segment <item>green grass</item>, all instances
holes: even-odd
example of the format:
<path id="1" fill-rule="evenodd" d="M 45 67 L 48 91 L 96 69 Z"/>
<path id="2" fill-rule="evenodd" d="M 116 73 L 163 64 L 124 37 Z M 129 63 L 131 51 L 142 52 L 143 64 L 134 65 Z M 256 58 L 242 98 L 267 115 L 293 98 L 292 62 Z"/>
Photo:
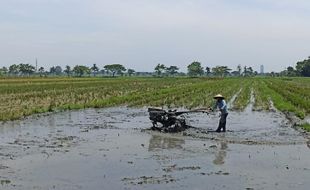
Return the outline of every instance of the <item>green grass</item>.
<path id="1" fill-rule="evenodd" d="M 238 95 L 233 104 L 233 108 L 237 110 L 244 110 L 246 107 L 250 102 L 251 94 L 252 84 L 253 80 L 249 79 L 242 81 L 242 86 L 240 94 Z"/>
<path id="2" fill-rule="evenodd" d="M 310 112 L 306 111 L 309 110 L 309 104 L 305 101 L 307 101 L 307 97 L 303 98 L 298 95 L 299 93 L 297 89 L 287 87 L 287 83 L 282 81 L 283 82 L 279 82 L 278 78 L 273 80 L 264 80 L 265 85 L 266 83 L 265 89 L 265 93 L 269 95 L 274 104 L 277 109 L 283 112 L 292 112 L 302 119 Z M 310 88 L 306 89 L 308 90 L 310 94 Z M 305 104 L 300 103 L 300 102 L 304 102 Z"/>
<path id="3" fill-rule="evenodd" d="M 271 108 L 270 102 L 271 98 L 270 94 L 266 91 L 268 90 L 265 84 L 262 80 L 255 80 L 253 86 L 254 96 L 255 100 L 254 107 L 255 110 L 270 110 Z"/>
<path id="4" fill-rule="evenodd" d="M 302 127 L 305 131 L 310 132 L 310 124 L 308 123 L 304 123 L 306 124 L 302 124 L 301 127 L 301 129 Z"/>

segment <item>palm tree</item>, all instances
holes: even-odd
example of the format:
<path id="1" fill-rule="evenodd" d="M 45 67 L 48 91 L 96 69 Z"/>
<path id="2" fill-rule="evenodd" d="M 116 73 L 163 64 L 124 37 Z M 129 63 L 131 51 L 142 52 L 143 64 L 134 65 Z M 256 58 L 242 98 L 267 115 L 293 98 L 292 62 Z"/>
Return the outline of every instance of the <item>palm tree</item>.
<path id="1" fill-rule="evenodd" d="M 69 78 L 71 71 L 71 67 L 68 65 L 66 65 L 66 67 L 64 71 L 67 75 Z"/>
<path id="2" fill-rule="evenodd" d="M 94 65 L 90 68 L 93 73 L 93 74 L 95 78 L 96 74 L 99 70 L 99 68 L 95 65 L 97 64 L 92 64 Z"/>
<path id="3" fill-rule="evenodd" d="M 40 67 L 38 71 L 39 71 L 40 75 L 41 78 L 44 71 L 44 67 Z"/>
<path id="4" fill-rule="evenodd" d="M 209 76 L 211 72 L 211 71 L 210 67 L 206 67 L 206 72 L 207 76 Z"/>
<path id="5" fill-rule="evenodd" d="M 230 69 L 226 66 L 217 66 L 213 68 L 212 69 L 213 73 L 217 76 L 219 76 L 223 77 L 228 74 L 230 73 L 228 72 L 232 70 Z"/>

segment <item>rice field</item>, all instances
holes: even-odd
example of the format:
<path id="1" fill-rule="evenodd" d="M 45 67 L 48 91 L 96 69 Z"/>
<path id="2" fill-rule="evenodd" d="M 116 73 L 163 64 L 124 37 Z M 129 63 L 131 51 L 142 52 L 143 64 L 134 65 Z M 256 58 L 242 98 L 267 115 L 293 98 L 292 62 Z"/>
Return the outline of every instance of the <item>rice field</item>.
<path id="1" fill-rule="evenodd" d="M 200 107 L 208 107 L 213 105 L 213 95 L 220 93 L 224 95 L 231 106 L 231 109 L 243 111 L 249 104 L 251 97 L 254 98 L 253 109 L 258 110 L 270 110 L 274 107 L 280 111 L 285 112 L 294 112 L 298 117 L 303 118 L 310 113 L 310 79 L 306 78 L 231 78 L 221 79 L 199 78 L 13 78 L 11 79 L 0 79 L 0 121 L 4 121 L 18 119 L 32 114 L 55 111 L 88 108 L 96 108 L 117 106 L 124 105 L 136 107 L 147 106 L 183 107 L 188 109 Z"/>

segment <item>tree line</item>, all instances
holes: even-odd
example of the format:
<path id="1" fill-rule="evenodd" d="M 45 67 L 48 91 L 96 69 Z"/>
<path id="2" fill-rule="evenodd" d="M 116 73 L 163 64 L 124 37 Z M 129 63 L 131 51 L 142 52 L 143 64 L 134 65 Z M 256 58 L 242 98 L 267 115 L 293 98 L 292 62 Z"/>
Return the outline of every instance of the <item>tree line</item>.
<path id="1" fill-rule="evenodd" d="M 20 63 L 21 64 L 14 64 L 8 67 L 9 68 L 4 67 L 0 68 L 0 75 L 13 76 L 29 76 L 38 75 L 42 77 L 45 76 L 61 76 L 65 75 L 69 77 L 72 76 L 76 77 L 89 76 L 93 76 L 102 75 L 115 77 L 116 75 L 121 76 L 125 75 L 130 76 L 137 74 L 135 70 L 130 68 L 126 69 L 123 65 L 119 64 L 111 64 L 105 65 L 101 70 L 95 63 L 90 67 L 83 65 L 77 65 L 72 68 L 67 64 L 64 69 L 60 66 L 52 66 L 47 70 L 43 67 L 36 68 L 33 65 Z M 245 66 L 243 72 L 240 65 L 238 66 L 237 71 L 229 72 L 232 70 L 226 66 L 217 66 L 213 68 L 207 67 L 202 67 L 201 62 L 195 61 L 187 66 L 188 71 L 187 73 L 179 72 L 179 67 L 175 66 L 166 66 L 163 64 L 157 64 L 155 68 L 153 73 L 148 73 L 146 74 L 159 77 L 166 76 L 185 76 L 187 75 L 192 77 L 199 76 L 219 76 L 221 77 L 234 75 L 235 76 L 253 76 L 257 75 L 257 72 L 253 72 L 253 68 Z"/>
<path id="2" fill-rule="evenodd" d="M 194 61 L 187 66 L 187 72 L 186 74 L 184 73 L 183 75 L 187 75 L 191 77 L 204 76 L 215 76 L 219 77 L 232 76 L 244 76 L 248 77 L 258 75 L 258 72 L 253 70 L 253 69 L 254 68 L 245 66 L 242 69 L 241 65 L 238 65 L 235 71 L 231 71 L 234 69 L 231 69 L 227 66 L 217 66 L 212 68 L 207 66 L 204 68 L 200 62 L 196 61 Z M 179 74 L 183 74 L 178 72 L 179 68 L 176 66 L 166 66 L 163 64 L 157 64 L 157 65 L 154 70 L 155 70 L 155 74 L 158 76 L 171 76 Z"/>
<path id="3" fill-rule="evenodd" d="M 310 77 L 310 55 L 308 58 L 302 61 L 298 61 L 296 64 L 295 68 L 291 66 L 287 67 L 284 71 L 280 72 L 280 75 L 289 76 L 295 77 L 296 76 Z"/>
<path id="4" fill-rule="evenodd" d="M 60 76 L 65 75 L 69 77 L 72 76 L 78 77 L 87 76 L 95 76 L 99 75 L 110 76 L 115 77 L 116 75 L 121 76 L 125 75 L 130 76 L 138 74 L 135 70 L 130 68 L 126 68 L 120 64 L 111 64 L 105 65 L 101 70 L 95 63 L 90 67 L 83 65 L 77 65 L 72 68 L 67 64 L 64 69 L 60 66 L 55 66 L 51 67 L 47 70 L 43 67 L 37 68 L 30 64 L 25 64 L 21 63 L 19 64 L 14 64 L 8 67 L 4 67 L 0 68 L 0 75 L 11 76 L 27 76 L 38 75 L 42 77 L 45 76 Z M 153 72 L 146 74 L 160 77 L 167 76 L 188 76 L 192 77 L 203 76 L 211 76 L 220 77 L 233 76 L 252 77 L 260 74 L 256 71 L 254 71 L 252 67 L 238 65 L 235 71 L 227 66 L 216 66 L 212 68 L 207 66 L 203 67 L 199 61 L 194 61 L 187 66 L 187 73 L 180 72 L 178 67 L 173 65 L 171 66 L 166 66 L 163 64 L 158 63 L 155 67 Z M 285 70 L 278 73 L 273 72 L 269 73 L 265 73 L 265 75 L 274 77 L 279 76 L 299 76 L 310 77 L 310 56 L 309 58 L 302 61 L 297 62 L 295 68 L 291 66 L 287 67 Z M 147 73 L 145 72 L 139 72 L 142 73 Z"/>
<path id="5" fill-rule="evenodd" d="M 39 67 L 38 69 L 32 65 L 20 63 L 21 64 L 14 64 L 8 67 L 9 68 L 5 67 L 0 68 L 0 75 L 15 76 L 30 76 L 36 74 L 36 75 L 40 75 L 41 77 L 46 76 L 61 76 L 61 75 L 81 77 L 84 76 L 95 76 L 98 74 L 110 75 L 114 77 L 117 73 L 117 75 L 122 75 L 126 74 L 130 76 L 134 74 L 136 70 L 130 69 L 126 69 L 123 65 L 119 64 L 113 64 L 105 65 L 100 71 L 100 68 L 95 64 L 94 64 L 90 67 L 83 65 L 77 65 L 72 68 L 68 65 L 66 65 L 64 69 L 60 66 L 54 66 L 50 67 L 47 71 L 44 67 Z"/>

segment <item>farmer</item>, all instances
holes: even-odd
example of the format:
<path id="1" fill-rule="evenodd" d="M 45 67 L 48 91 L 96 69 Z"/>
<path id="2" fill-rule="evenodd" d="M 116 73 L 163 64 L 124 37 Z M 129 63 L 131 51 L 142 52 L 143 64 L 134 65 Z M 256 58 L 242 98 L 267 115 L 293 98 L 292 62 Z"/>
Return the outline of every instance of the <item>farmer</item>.
<path id="1" fill-rule="evenodd" d="M 213 108 L 213 109 L 217 109 L 217 108 L 219 109 L 221 113 L 220 118 L 219 125 L 216 131 L 217 132 L 222 132 L 220 131 L 226 132 L 226 119 L 228 115 L 227 107 L 226 103 L 224 99 L 226 99 L 220 94 L 219 94 L 215 96 L 214 95 L 214 99 L 216 99 L 216 103 Z"/>

